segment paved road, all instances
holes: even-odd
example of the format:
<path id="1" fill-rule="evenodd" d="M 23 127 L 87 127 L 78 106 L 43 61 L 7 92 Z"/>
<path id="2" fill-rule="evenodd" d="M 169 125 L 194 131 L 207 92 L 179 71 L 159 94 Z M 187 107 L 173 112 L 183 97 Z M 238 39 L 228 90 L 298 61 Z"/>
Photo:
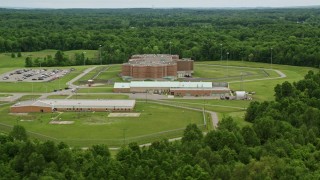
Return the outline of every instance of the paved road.
<path id="1" fill-rule="evenodd" d="M 79 74 L 79 75 L 68 82 L 66 84 L 71 88 L 76 88 L 77 86 L 73 84 L 75 82 L 90 72 L 96 68 L 98 67 L 96 66 L 92 67 L 91 67 L 83 71 L 83 73 Z"/>

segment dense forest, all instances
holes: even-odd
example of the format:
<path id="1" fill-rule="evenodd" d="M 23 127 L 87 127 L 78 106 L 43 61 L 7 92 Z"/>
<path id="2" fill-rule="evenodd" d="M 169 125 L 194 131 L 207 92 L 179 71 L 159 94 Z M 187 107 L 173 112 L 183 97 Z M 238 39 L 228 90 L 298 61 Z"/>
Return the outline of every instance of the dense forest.
<path id="1" fill-rule="evenodd" d="M 167 53 L 178 54 L 182 57 L 190 57 L 195 60 L 216 60 L 225 59 L 267 62 L 282 64 L 313 66 L 318 67 L 320 63 L 320 10 L 316 8 L 310 9 L 241 9 L 229 10 L 207 9 L 112 9 L 87 10 L 83 9 L 51 10 L 24 10 L 0 9 L 0 52 L 12 52 L 37 51 L 47 49 L 54 49 L 62 51 L 84 49 L 99 50 L 102 56 L 103 64 L 110 63 L 121 63 L 127 60 L 132 54 L 153 53 Z M 96 61 L 88 62 L 99 64 L 100 53 L 98 53 Z"/>
<path id="2" fill-rule="evenodd" d="M 205 136 L 194 124 L 187 125 L 181 141 L 171 142 L 167 140 L 153 142 L 151 146 L 140 148 L 135 142 L 121 147 L 115 156 L 111 156 L 106 145 L 95 145 L 86 150 L 68 147 L 65 143 L 56 144 L 50 141 L 44 142 L 28 139 L 26 131 L 22 126 L 16 125 L 9 135 L 0 135 L 0 178 L 5 179 L 19 179 L 23 178 L 38 179 L 164 179 L 288 179 L 320 179 L 320 171 L 320 74 L 310 71 L 303 80 L 293 83 L 285 82 L 276 86 L 275 91 L 276 100 L 265 102 L 252 102 L 246 112 L 245 120 L 253 124 L 240 128 L 232 118 L 228 117 L 223 119 L 216 130 L 208 132 Z"/>

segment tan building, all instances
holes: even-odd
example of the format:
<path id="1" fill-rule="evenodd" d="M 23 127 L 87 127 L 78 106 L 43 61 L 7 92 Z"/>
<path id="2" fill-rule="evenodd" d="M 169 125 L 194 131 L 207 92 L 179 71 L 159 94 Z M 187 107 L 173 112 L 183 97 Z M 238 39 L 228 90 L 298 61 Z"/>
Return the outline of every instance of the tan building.
<path id="1" fill-rule="evenodd" d="M 201 82 L 190 82 L 168 81 L 132 81 L 128 83 L 115 83 L 113 91 L 119 93 L 144 93 L 149 92 L 147 93 L 163 94 L 179 96 L 218 96 L 216 97 L 224 96 L 230 94 L 230 90 L 228 84 L 229 83 L 223 83 Z"/>
<path id="2" fill-rule="evenodd" d="M 95 111 L 99 112 L 114 111 L 133 111 L 135 104 L 135 100 L 94 100 L 74 99 L 45 99 L 41 100 L 32 100 L 19 102 L 15 104 L 10 107 L 10 113 L 18 113 L 41 112 L 53 112 L 58 111 L 63 112 L 86 111 Z"/>
<path id="3" fill-rule="evenodd" d="M 193 60 L 189 59 L 179 59 L 179 55 L 156 54 L 146 54 L 142 55 L 134 55 L 129 59 L 128 63 L 124 63 L 122 66 L 122 72 L 121 74 L 123 78 L 129 80 L 133 79 L 137 80 L 154 79 L 152 80 L 161 79 L 175 79 L 184 77 L 188 76 L 188 77 L 192 76 L 193 70 Z"/>

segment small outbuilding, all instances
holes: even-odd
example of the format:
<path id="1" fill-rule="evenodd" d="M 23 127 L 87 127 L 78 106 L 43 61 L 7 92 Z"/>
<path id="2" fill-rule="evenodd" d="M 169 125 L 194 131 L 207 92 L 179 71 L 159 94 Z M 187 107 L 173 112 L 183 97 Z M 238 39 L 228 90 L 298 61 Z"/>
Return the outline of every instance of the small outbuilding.
<path id="1" fill-rule="evenodd" d="M 238 100 L 242 100 L 247 99 L 247 93 L 244 91 L 235 91 L 235 99 Z"/>

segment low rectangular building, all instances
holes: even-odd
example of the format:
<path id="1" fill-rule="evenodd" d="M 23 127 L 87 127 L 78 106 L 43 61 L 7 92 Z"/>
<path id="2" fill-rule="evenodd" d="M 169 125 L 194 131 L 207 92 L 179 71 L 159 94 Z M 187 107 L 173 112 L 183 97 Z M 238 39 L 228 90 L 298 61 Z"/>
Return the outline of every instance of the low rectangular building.
<path id="1" fill-rule="evenodd" d="M 181 96 L 217 96 L 229 94 L 230 90 L 227 83 L 223 83 L 201 82 L 189 82 L 169 81 L 132 81 L 128 83 L 114 83 L 114 92 L 123 93 L 128 93 L 126 92 L 135 93 L 144 93 L 149 92 L 147 93 L 163 94 Z"/>
<path id="2" fill-rule="evenodd" d="M 52 112 L 59 111 L 63 112 L 70 111 L 70 112 L 75 111 L 95 111 L 99 112 L 112 111 L 133 111 L 135 104 L 135 100 L 96 100 L 76 99 L 44 99 L 40 100 L 32 100 L 19 102 L 15 104 L 10 107 L 10 113 L 18 113 L 41 112 Z"/>

